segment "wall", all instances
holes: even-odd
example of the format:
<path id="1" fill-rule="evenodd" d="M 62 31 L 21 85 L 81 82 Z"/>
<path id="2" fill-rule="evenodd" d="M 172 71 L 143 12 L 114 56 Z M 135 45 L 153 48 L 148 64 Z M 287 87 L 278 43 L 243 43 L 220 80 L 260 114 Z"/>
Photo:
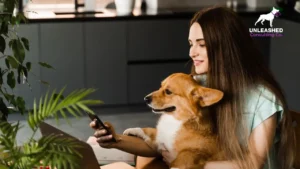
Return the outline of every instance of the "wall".
<path id="1" fill-rule="evenodd" d="M 276 27 L 282 27 L 284 30 L 284 36 L 279 38 L 273 38 L 271 41 L 271 46 L 270 53 L 271 51 L 270 60 L 270 67 L 278 81 L 284 90 L 290 109 L 292 109 L 300 112 L 300 65 L 299 67 L 300 59 L 300 52 L 299 48 L 300 34 L 299 29 L 300 31 L 300 23 L 284 20 L 276 20 Z"/>

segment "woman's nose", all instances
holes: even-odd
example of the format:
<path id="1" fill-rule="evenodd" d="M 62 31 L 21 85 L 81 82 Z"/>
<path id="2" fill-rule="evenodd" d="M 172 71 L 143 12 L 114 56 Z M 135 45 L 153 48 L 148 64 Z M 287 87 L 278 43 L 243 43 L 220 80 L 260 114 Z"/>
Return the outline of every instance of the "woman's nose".
<path id="1" fill-rule="evenodd" d="M 192 46 L 190 49 L 190 53 L 189 54 L 191 58 L 198 56 L 199 53 L 197 52 L 196 48 Z"/>

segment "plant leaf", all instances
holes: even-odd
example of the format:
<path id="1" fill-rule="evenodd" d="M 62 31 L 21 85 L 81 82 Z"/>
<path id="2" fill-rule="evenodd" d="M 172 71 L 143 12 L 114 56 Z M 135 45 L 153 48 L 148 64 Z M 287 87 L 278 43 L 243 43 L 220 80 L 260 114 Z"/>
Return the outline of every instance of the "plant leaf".
<path id="1" fill-rule="evenodd" d="M 29 43 L 28 39 L 27 39 L 23 37 L 21 39 L 22 43 L 23 42 L 25 49 L 27 49 L 29 52 Z"/>
<path id="2" fill-rule="evenodd" d="M 17 80 L 18 84 L 22 83 L 21 82 L 22 70 L 22 65 L 19 65 L 18 69 Z"/>
<path id="3" fill-rule="evenodd" d="M 12 15 L 15 5 L 17 2 L 13 0 L 8 0 L 4 1 L 4 7 L 7 7 L 5 8 L 4 8 L 4 12 L 11 13 Z"/>
<path id="4" fill-rule="evenodd" d="M 55 93 L 53 97 L 54 97 L 55 100 L 58 96 L 59 98 L 59 99 L 63 100 L 64 98 L 65 97 L 61 94 L 59 94 Z"/>
<path id="5" fill-rule="evenodd" d="M 51 85 L 47 82 L 42 80 L 40 80 L 41 83 L 45 85 L 49 86 Z"/>
<path id="6" fill-rule="evenodd" d="M 54 92 L 52 93 L 50 98 L 48 98 L 48 91 L 44 99 L 41 97 L 39 102 L 38 104 L 34 103 L 34 104 L 33 114 L 30 114 L 29 120 L 30 118 L 29 126 L 33 127 L 31 128 L 33 129 L 37 127 L 41 121 L 49 117 L 50 117 L 54 116 L 57 120 L 58 111 L 59 112 L 61 113 L 63 117 L 67 117 L 65 113 L 64 114 L 64 110 L 68 110 L 67 112 L 71 115 L 77 117 L 77 113 L 81 115 L 81 112 L 79 108 L 73 108 L 77 106 L 82 109 L 93 113 L 93 111 L 86 106 L 91 105 L 95 105 L 100 103 L 100 101 L 94 100 L 85 100 L 84 98 L 88 95 L 95 91 L 94 89 L 89 89 L 81 90 L 73 92 L 67 96 L 62 100 L 59 103 L 59 101 L 64 90 L 64 87 L 55 98 L 54 93 Z M 40 105 L 37 108 L 36 105 Z"/>
<path id="7" fill-rule="evenodd" d="M 10 168 L 4 165 L 5 164 L 0 164 L 0 169 L 8 169 Z"/>
<path id="8" fill-rule="evenodd" d="M 22 21 L 25 21 L 23 22 L 27 23 L 27 18 L 26 17 L 23 13 L 19 12 L 17 15 L 17 17 L 16 17 L 19 23 Z"/>
<path id="9" fill-rule="evenodd" d="M 11 104 L 11 100 L 15 99 L 14 98 L 14 95 L 8 94 L 9 93 L 4 93 L 4 95 L 7 101 L 8 100 Z"/>
<path id="10" fill-rule="evenodd" d="M 5 103 L 4 102 L 2 97 L 0 97 L 0 106 L 1 116 L 1 120 L 3 120 L 7 119 L 7 118 L 9 111 Z"/>
<path id="11" fill-rule="evenodd" d="M 26 65 L 27 70 L 30 71 L 31 69 L 31 62 L 27 62 Z"/>
<path id="12" fill-rule="evenodd" d="M 2 34 L 6 36 L 7 36 L 8 32 L 8 25 L 7 21 L 2 21 L 0 30 L 0 34 Z"/>
<path id="13" fill-rule="evenodd" d="M 66 115 L 64 111 L 60 110 L 60 112 L 64 119 L 66 120 L 69 125 L 71 125 L 71 124 Z"/>
<path id="14" fill-rule="evenodd" d="M 22 115 L 24 114 L 26 109 L 25 106 L 25 102 L 23 98 L 18 96 L 16 100 L 18 108 Z"/>
<path id="15" fill-rule="evenodd" d="M 19 65 L 14 57 L 10 56 L 7 57 L 7 58 L 9 62 L 13 69 L 14 67 L 15 69 L 18 68 L 18 64 Z"/>
<path id="16" fill-rule="evenodd" d="M 28 73 L 27 68 L 23 66 L 22 69 L 23 67 L 23 72 L 25 77 L 28 78 Z"/>
<path id="17" fill-rule="evenodd" d="M 42 165 L 44 166 L 49 165 L 53 167 L 61 168 L 61 166 L 65 166 L 65 168 L 71 168 L 78 167 L 76 161 L 83 156 L 78 152 L 78 148 L 82 148 L 81 147 L 76 139 L 59 137 L 60 136 L 56 135 L 50 134 L 52 135 L 44 136 L 38 140 L 38 145 L 42 147 L 41 151 L 38 153 L 43 156 Z"/>
<path id="18" fill-rule="evenodd" d="M 12 16 L 11 19 L 10 24 L 13 25 L 18 24 L 17 21 L 16 17 L 14 16 Z"/>
<path id="19" fill-rule="evenodd" d="M 14 43 L 15 39 L 11 39 L 9 42 L 9 47 L 12 48 L 12 44 Z"/>
<path id="20" fill-rule="evenodd" d="M 25 58 L 25 51 L 20 39 L 14 39 L 12 43 L 12 48 L 15 58 L 22 64 Z"/>
<path id="21" fill-rule="evenodd" d="M 6 46 L 6 42 L 4 38 L 0 35 L 0 52 L 4 54 L 4 53 Z"/>
<path id="22" fill-rule="evenodd" d="M 6 57 L 5 59 L 5 63 L 8 69 L 10 69 L 10 64 L 8 59 Z"/>
<path id="23" fill-rule="evenodd" d="M 12 70 L 9 74 L 8 72 L 7 79 L 7 83 L 10 87 L 11 89 L 15 88 L 16 82 L 15 78 L 14 73 Z"/>
<path id="24" fill-rule="evenodd" d="M 38 62 L 41 66 L 46 68 L 53 69 L 54 69 L 52 66 L 47 63 L 43 62 Z"/>

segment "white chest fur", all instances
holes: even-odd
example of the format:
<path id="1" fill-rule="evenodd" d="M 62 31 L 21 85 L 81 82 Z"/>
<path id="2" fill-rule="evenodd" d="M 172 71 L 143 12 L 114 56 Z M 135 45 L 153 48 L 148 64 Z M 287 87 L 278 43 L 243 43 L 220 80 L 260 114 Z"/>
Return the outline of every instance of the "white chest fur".
<path id="1" fill-rule="evenodd" d="M 164 144 L 166 149 L 172 153 L 175 153 L 173 147 L 176 135 L 178 131 L 181 127 L 182 126 L 182 122 L 174 118 L 174 116 L 166 114 L 163 114 L 160 118 L 156 127 L 157 128 L 157 132 L 156 141 L 158 145 L 158 149 L 162 149 Z"/>

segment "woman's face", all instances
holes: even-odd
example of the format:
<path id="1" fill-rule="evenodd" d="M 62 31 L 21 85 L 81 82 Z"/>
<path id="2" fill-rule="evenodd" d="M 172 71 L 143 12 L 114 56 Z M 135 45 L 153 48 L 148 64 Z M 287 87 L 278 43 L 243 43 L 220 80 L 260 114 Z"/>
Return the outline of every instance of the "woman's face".
<path id="1" fill-rule="evenodd" d="M 207 73 L 208 69 L 208 61 L 207 52 L 205 44 L 205 42 L 203 34 L 201 27 L 199 23 L 196 22 L 191 25 L 189 33 L 189 38 L 188 40 L 190 45 L 190 49 L 189 56 L 192 58 L 194 66 L 195 66 L 195 72 L 198 74 L 202 74 Z"/>

